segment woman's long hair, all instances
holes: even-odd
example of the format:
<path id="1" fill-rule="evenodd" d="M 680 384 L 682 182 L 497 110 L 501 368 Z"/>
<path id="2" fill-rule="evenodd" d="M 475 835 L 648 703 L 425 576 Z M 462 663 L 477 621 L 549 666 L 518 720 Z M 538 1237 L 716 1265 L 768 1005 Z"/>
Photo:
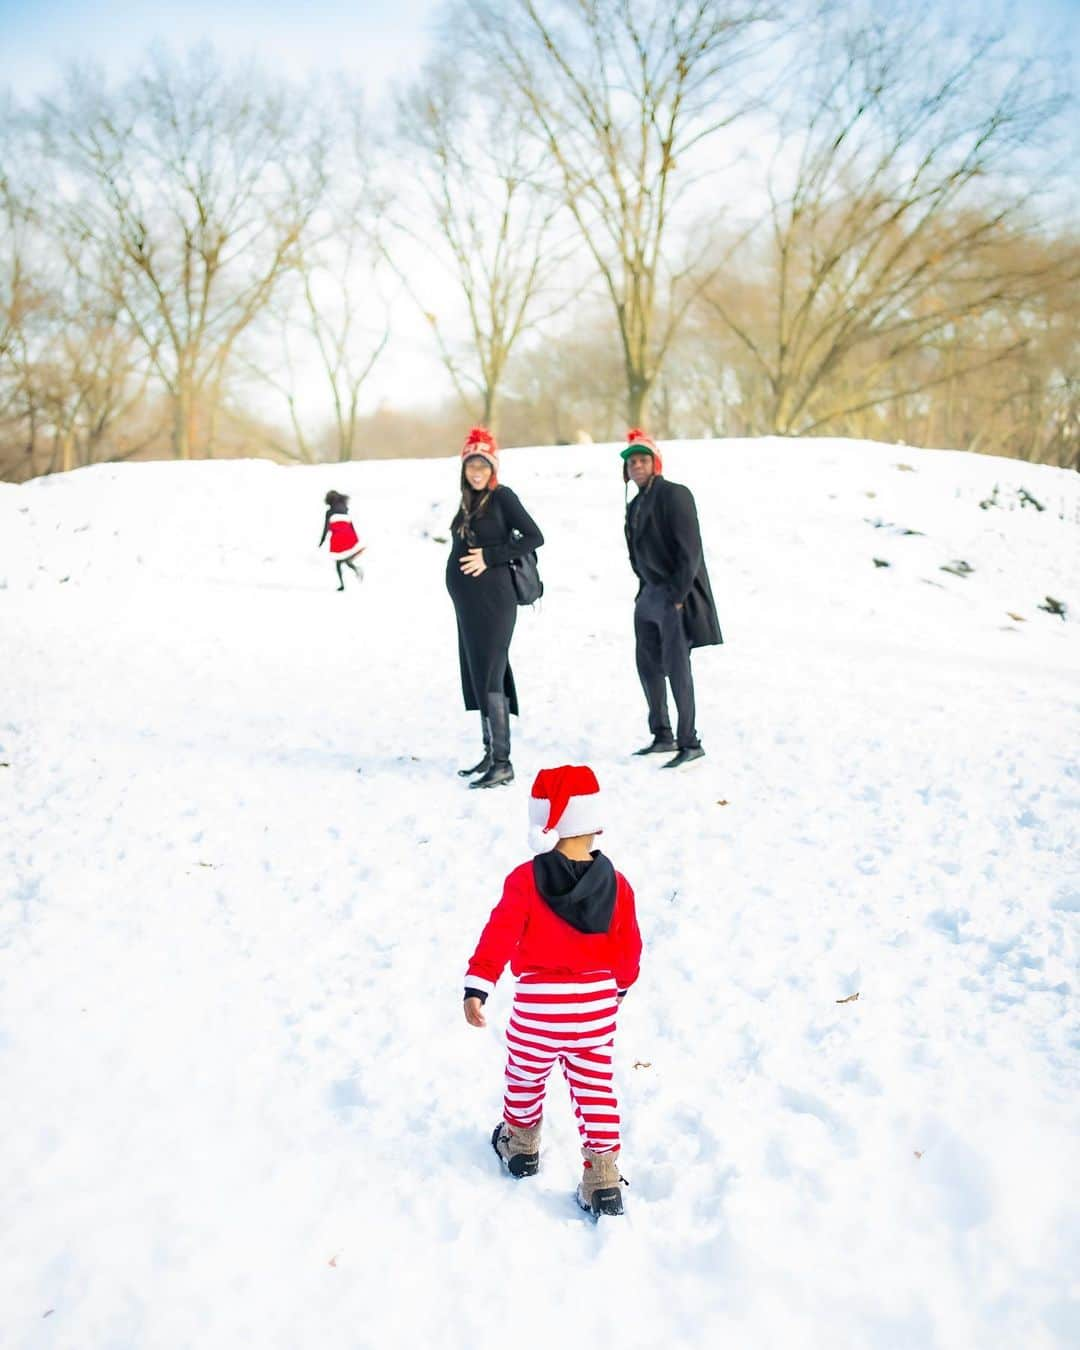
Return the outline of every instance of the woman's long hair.
<path id="1" fill-rule="evenodd" d="M 467 540 L 472 537 L 474 523 L 486 512 L 492 496 L 493 490 L 490 486 L 481 491 L 475 490 L 468 482 L 463 463 L 461 473 L 461 498 L 458 510 L 451 524 L 451 529 Z"/>

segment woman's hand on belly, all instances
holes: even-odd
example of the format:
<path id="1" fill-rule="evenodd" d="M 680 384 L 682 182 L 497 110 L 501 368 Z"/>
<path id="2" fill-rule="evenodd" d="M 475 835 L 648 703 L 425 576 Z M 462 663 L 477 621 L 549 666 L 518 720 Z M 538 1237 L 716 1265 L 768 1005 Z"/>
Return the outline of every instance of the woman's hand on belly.
<path id="1" fill-rule="evenodd" d="M 475 548 L 468 551 L 461 560 L 460 567 L 461 571 L 467 575 L 477 577 L 488 569 L 483 557 L 483 549 Z"/>

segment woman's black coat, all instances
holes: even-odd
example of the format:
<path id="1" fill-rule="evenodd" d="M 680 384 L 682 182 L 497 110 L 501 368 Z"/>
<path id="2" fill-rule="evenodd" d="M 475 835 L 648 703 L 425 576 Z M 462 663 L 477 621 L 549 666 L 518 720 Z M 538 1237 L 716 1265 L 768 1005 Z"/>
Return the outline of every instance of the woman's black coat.
<path id="1" fill-rule="evenodd" d="M 704 557 L 695 501 L 689 489 L 655 475 L 647 490 L 639 493 L 628 505 L 626 519 L 626 537 L 632 567 L 639 580 L 668 587 L 673 603 L 683 603 L 684 624 L 691 647 L 719 645 L 723 640 Z"/>
<path id="2" fill-rule="evenodd" d="M 496 486 L 484 512 L 473 520 L 466 538 L 460 534 L 460 515 L 455 519 L 445 581 L 456 612 L 463 697 L 466 709 L 487 711 L 487 693 L 506 693 L 511 713 L 518 714 L 517 694 L 508 655 L 516 619 L 517 601 L 508 562 L 543 546 L 543 536 L 510 487 Z M 482 547 L 486 570 L 478 576 L 469 576 L 460 571 L 460 562 L 471 548 Z"/>

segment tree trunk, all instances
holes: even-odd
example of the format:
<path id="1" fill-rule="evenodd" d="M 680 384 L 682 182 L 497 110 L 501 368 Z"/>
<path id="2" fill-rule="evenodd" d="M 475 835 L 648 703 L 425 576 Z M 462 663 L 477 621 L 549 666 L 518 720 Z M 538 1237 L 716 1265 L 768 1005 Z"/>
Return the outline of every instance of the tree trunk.
<path id="1" fill-rule="evenodd" d="M 628 390 L 627 411 L 630 427 L 642 426 L 648 411 L 650 387 L 650 382 L 640 375 L 632 372 L 628 379 Z"/>
<path id="2" fill-rule="evenodd" d="M 175 458 L 182 460 L 191 460 L 194 440 L 196 409 L 193 391 L 185 380 L 179 385 L 174 404 L 173 449 Z"/>

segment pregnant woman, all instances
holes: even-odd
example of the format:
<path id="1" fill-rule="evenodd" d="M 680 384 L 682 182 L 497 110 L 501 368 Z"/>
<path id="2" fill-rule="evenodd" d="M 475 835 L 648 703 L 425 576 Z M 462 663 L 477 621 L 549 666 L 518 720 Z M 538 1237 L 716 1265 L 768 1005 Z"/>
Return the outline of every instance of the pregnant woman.
<path id="1" fill-rule="evenodd" d="M 460 772 L 463 777 L 478 775 L 469 787 L 490 788 L 514 781 L 510 755 L 510 714 L 519 712 L 513 675 L 509 663 L 509 648 L 516 620 L 517 600 L 509 562 L 543 546 L 543 536 L 512 490 L 498 483 L 498 450 L 492 434 L 483 427 L 471 428 L 461 451 L 461 502 L 451 526 L 452 540 L 446 575 L 447 588 L 455 607 L 463 697 L 467 709 L 481 712 L 484 753 L 478 764 Z"/>

